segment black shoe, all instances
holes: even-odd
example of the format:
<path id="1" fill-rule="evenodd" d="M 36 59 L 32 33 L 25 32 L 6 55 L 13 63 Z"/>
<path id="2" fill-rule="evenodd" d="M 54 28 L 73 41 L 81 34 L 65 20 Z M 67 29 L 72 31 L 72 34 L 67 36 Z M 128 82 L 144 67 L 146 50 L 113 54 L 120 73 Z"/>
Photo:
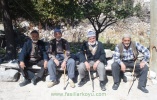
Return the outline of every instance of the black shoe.
<path id="1" fill-rule="evenodd" d="M 22 87 L 30 83 L 31 83 L 31 81 L 27 79 L 24 79 L 24 81 L 18 85 L 21 87 Z"/>
<path id="2" fill-rule="evenodd" d="M 126 84 L 127 80 L 127 78 L 124 74 L 123 78 L 123 82 L 125 82 Z"/>
<path id="3" fill-rule="evenodd" d="M 31 81 L 33 85 L 36 85 L 37 83 L 38 77 L 36 76 L 34 76 Z"/>
<path id="4" fill-rule="evenodd" d="M 149 93 L 149 91 L 144 87 L 138 87 L 138 89 L 145 93 Z"/>
<path id="5" fill-rule="evenodd" d="M 87 81 L 84 79 L 80 79 L 82 80 L 78 83 L 78 87 L 82 87 Z"/>
<path id="6" fill-rule="evenodd" d="M 105 86 L 105 82 L 104 81 L 100 81 L 100 86 L 102 91 L 105 91 L 106 90 Z"/>
<path id="7" fill-rule="evenodd" d="M 113 90 L 117 90 L 119 86 L 119 83 L 114 83 L 114 85 L 112 87 Z"/>

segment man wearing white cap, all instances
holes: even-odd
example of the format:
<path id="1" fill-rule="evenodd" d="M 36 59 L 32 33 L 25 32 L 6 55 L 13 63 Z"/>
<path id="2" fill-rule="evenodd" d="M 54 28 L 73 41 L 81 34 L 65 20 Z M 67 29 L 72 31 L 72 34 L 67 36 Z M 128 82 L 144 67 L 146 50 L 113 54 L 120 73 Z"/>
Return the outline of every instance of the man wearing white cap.
<path id="1" fill-rule="evenodd" d="M 138 56 L 138 52 L 140 52 L 144 55 L 144 59 L 141 61 L 136 63 L 135 67 L 135 71 L 139 73 L 140 76 L 139 77 L 138 90 L 139 88 L 142 92 L 147 93 L 148 93 L 148 90 L 144 87 L 146 87 L 147 80 L 148 66 L 147 67 L 146 63 L 149 59 L 150 57 L 150 53 L 148 49 L 140 44 L 136 42 L 132 41 L 131 40 L 131 35 L 129 34 L 124 34 L 122 38 L 122 43 L 118 44 L 115 48 L 115 52 L 113 56 L 114 59 L 114 63 L 112 65 L 112 73 L 114 81 L 114 84 L 112 88 L 113 90 L 117 90 L 119 86 L 120 82 L 120 69 L 123 72 L 125 72 L 125 69 L 128 68 L 133 68 L 136 60 Z"/>
<path id="2" fill-rule="evenodd" d="M 91 70 L 93 67 L 93 70 L 97 70 L 99 77 L 101 90 L 104 91 L 106 90 L 105 85 L 105 77 L 106 73 L 105 66 L 107 64 L 106 59 L 106 55 L 104 51 L 103 44 L 101 42 L 97 41 L 96 40 L 96 35 L 94 31 L 92 30 L 88 30 L 86 38 L 87 36 L 88 41 L 84 43 L 81 49 L 80 60 L 81 63 L 80 64 L 78 68 L 78 70 L 80 78 L 80 82 L 78 84 L 79 87 L 83 86 L 86 82 L 85 78 L 85 74 L 86 72 Z"/>

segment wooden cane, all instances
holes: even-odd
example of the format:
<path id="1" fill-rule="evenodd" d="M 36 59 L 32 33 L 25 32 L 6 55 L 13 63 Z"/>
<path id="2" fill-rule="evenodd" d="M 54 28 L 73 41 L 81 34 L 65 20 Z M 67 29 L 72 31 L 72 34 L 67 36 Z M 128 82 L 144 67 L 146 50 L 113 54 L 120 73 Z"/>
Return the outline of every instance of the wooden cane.
<path id="1" fill-rule="evenodd" d="M 94 92 L 94 84 L 92 80 L 90 70 L 88 70 L 90 82 L 92 83 L 92 88 L 93 88 L 92 92 Z M 86 50 L 84 50 L 86 61 L 88 59 L 86 54 Z"/>
<path id="2" fill-rule="evenodd" d="M 64 68 L 64 91 L 66 88 L 65 84 L 66 80 L 66 74 L 65 76 L 66 72 L 66 68 Z"/>
<path id="3" fill-rule="evenodd" d="M 132 78 L 133 76 L 132 81 L 132 85 L 130 81 L 130 83 L 131 85 L 128 91 L 128 96 L 133 85 L 135 80 L 136 80 L 136 76 L 134 75 L 135 71 L 136 61 L 138 60 L 135 60 L 134 67 L 132 73 Z"/>
<path id="4" fill-rule="evenodd" d="M 65 85 L 66 81 L 66 66 L 64 69 L 64 88 L 63 88 L 65 91 L 66 87 L 66 83 Z M 64 51 L 64 57 L 66 57 L 65 50 Z"/>
<path id="5" fill-rule="evenodd" d="M 133 77 L 135 73 L 136 61 L 138 60 L 135 60 L 134 66 L 132 74 Z"/>
<path id="6" fill-rule="evenodd" d="M 91 80 L 91 75 L 90 71 L 88 71 L 89 75 L 90 82 L 92 83 L 92 88 L 93 88 L 92 92 L 94 92 L 94 84 L 92 78 Z"/>

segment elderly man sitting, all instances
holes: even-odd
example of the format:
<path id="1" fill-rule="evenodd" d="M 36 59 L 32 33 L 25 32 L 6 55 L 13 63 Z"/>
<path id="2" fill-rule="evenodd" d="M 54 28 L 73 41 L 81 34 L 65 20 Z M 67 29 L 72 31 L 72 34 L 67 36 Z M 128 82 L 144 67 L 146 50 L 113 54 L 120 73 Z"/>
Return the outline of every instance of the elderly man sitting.
<path id="1" fill-rule="evenodd" d="M 106 75 L 105 65 L 107 64 L 106 59 L 106 55 L 104 51 L 103 44 L 101 42 L 97 41 L 96 40 L 96 35 L 94 31 L 93 30 L 89 30 L 87 33 L 87 37 L 88 41 L 84 43 L 81 49 L 80 60 L 81 63 L 80 64 L 78 68 L 78 70 L 80 78 L 80 82 L 78 84 L 79 87 L 83 86 L 86 82 L 86 80 L 84 79 L 86 71 L 90 71 L 93 67 L 93 70 L 97 70 L 99 77 L 101 90 L 104 91 L 106 90 L 105 85 L 105 73 Z"/>

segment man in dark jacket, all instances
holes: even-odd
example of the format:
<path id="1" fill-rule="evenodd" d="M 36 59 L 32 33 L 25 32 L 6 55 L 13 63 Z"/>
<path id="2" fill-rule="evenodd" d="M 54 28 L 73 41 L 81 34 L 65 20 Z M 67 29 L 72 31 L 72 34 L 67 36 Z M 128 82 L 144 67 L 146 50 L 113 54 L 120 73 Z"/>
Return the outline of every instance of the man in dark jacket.
<path id="1" fill-rule="evenodd" d="M 47 87 L 49 88 L 59 83 L 58 82 L 56 75 L 56 69 L 57 67 L 61 67 L 63 69 L 68 71 L 69 82 L 71 87 L 74 88 L 75 86 L 74 81 L 73 83 L 73 79 L 75 76 L 75 63 L 74 58 L 73 60 L 70 56 L 70 46 L 69 44 L 65 39 L 61 38 L 62 36 L 61 30 L 59 29 L 55 29 L 54 31 L 54 35 L 55 39 L 51 40 L 50 45 L 49 52 L 49 56 L 50 60 L 48 62 L 48 71 L 50 75 L 50 80 L 52 80 L 48 83 Z"/>
<path id="2" fill-rule="evenodd" d="M 81 62 L 78 68 L 78 70 L 80 78 L 80 82 L 78 84 L 79 87 L 83 86 L 86 82 L 85 78 L 84 80 L 85 74 L 85 73 L 88 69 L 89 72 L 92 67 L 94 69 L 92 70 L 97 70 L 99 77 L 101 90 L 104 91 L 106 90 L 105 85 L 105 73 L 106 75 L 105 65 L 107 65 L 106 59 L 106 55 L 104 51 L 103 44 L 101 42 L 97 41 L 96 40 L 96 35 L 94 31 L 93 30 L 89 30 L 87 33 L 88 42 L 85 42 L 82 47 L 80 57 L 80 62 Z"/>
<path id="3" fill-rule="evenodd" d="M 24 78 L 24 81 L 18 85 L 23 86 L 24 86 L 30 83 L 31 81 L 35 86 L 37 82 L 37 81 L 43 77 L 45 69 L 46 69 L 47 65 L 48 56 L 47 56 L 45 48 L 44 42 L 40 40 L 38 40 L 39 38 L 39 33 L 35 30 L 30 33 L 31 35 L 31 39 L 29 39 L 25 42 L 21 52 L 19 55 L 19 64 L 21 72 Z M 41 67 L 40 71 L 39 71 L 36 76 L 32 71 L 28 70 L 29 69 L 28 67 L 34 66 L 32 65 L 37 65 Z"/>

